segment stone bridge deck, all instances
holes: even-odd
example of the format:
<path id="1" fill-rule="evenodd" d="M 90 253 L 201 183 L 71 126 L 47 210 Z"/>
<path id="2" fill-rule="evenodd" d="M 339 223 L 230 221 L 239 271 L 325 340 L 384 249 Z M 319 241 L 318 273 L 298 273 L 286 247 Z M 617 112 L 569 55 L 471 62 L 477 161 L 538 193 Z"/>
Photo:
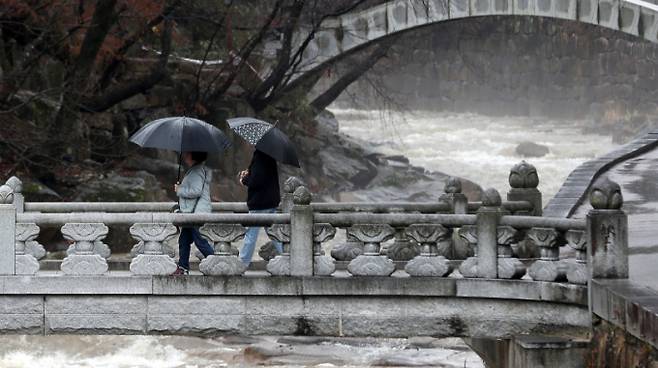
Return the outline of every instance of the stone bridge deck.
<path id="1" fill-rule="evenodd" d="M 378 277 L 368 278 L 340 277 L 272 277 L 249 273 L 242 277 L 211 277 L 199 275 L 184 277 L 152 276 L 133 276 L 126 272 L 111 272 L 103 276 L 81 277 L 64 276 L 56 273 L 45 273 L 37 277 L 0 277 L 0 324 L 2 332 L 50 334 L 60 333 L 179 334 L 210 335 L 235 334 L 259 334 L 402 337 L 424 335 L 438 336 L 507 337 L 523 333 L 545 333 L 584 336 L 588 328 L 587 290 L 584 286 L 522 280 L 488 280 L 445 278 Z"/>

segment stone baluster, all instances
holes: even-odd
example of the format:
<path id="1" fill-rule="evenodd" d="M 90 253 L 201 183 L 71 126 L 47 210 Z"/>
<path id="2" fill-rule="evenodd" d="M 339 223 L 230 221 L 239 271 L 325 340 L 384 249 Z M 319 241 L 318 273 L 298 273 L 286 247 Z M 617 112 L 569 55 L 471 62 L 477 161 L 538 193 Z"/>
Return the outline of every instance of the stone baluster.
<path id="1" fill-rule="evenodd" d="M 530 229 L 526 235 L 540 248 L 540 259 L 534 262 L 528 271 L 531 278 L 536 281 L 556 281 L 564 278 L 566 274 L 559 261 L 559 233 L 553 228 L 545 228 L 538 227 Z"/>
<path id="2" fill-rule="evenodd" d="M 568 245 L 576 251 L 576 262 L 569 265 L 566 276 L 568 281 L 575 284 L 587 284 L 588 279 L 587 264 L 587 236 L 585 231 L 579 230 L 570 230 L 566 232 L 565 237 Z"/>
<path id="3" fill-rule="evenodd" d="M 364 243 L 364 253 L 358 256 L 348 264 L 348 270 L 351 274 L 359 276 L 390 276 L 395 270 L 394 262 L 385 256 L 380 255 L 380 251 L 381 243 L 394 237 L 395 231 L 390 225 L 384 224 L 355 224 L 347 229 L 347 234 Z"/>
<path id="4" fill-rule="evenodd" d="M 235 224 L 206 224 L 200 228 L 200 232 L 214 245 L 214 254 L 203 259 L 199 265 L 199 269 L 203 274 L 216 276 L 223 275 L 241 275 L 246 271 L 246 267 L 234 253 L 230 243 L 243 239 L 246 232 L 246 230 L 243 226 Z"/>
<path id="5" fill-rule="evenodd" d="M 314 233 L 313 218 L 313 210 L 310 204 L 312 199 L 310 191 L 304 186 L 300 186 L 293 192 L 293 206 L 290 212 L 291 216 L 290 232 L 290 274 L 293 276 L 312 276 L 314 273 L 313 261 L 314 263 L 314 242 L 313 237 Z"/>
<path id="6" fill-rule="evenodd" d="M 22 181 L 16 176 L 13 176 L 7 180 L 6 185 L 12 188 L 14 195 L 13 204 L 15 205 L 17 213 L 24 213 L 24 197 L 22 193 L 23 185 Z"/>
<path id="7" fill-rule="evenodd" d="M 512 214 L 519 215 L 542 216 L 542 194 L 537 188 L 539 181 L 537 170 L 534 166 L 524 161 L 522 161 L 511 168 L 509 176 L 509 183 L 511 188 L 507 194 L 507 201 L 528 201 L 532 206 L 531 211 L 517 211 Z"/>
<path id="8" fill-rule="evenodd" d="M 462 262 L 459 268 L 459 272 L 466 278 L 474 278 L 478 277 L 477 268 L 478 255 L 477 251 L 478 249 L 477 226 L 471 225 L 465 225 L 460 228 L 458 232 L 459 236 L 473 251 L 474 255 L 469 257 Z"/>
<path id="9" fill-rule="evenodd" d="M 629 271 L 628 266 L 628 221 L 626 213 L 622 210 L 623 200 L 620 186 L 606 177 L 602 177 L 594 183 L 590 192 L 590 202 L 593 208 L 587 215 L 587 261 L 590 278 L 618 278 L 623 279 L 628 278 Z"/>
<path id="10" fill-rule="evenodd" d="M 16 239 L 15 235 L 16 231 L 16 208 L 14 204 L 14 196 L 13 189 L 9 186 L 3 184 L 0 188 L 0 275 L 11 275 L 15 274 L 15 245 Z"/>
<path id="11" fill-rule="evenodd" d="M 323 255 L 321 246 L 322 242 L 328 241 L 334 237 L 336 233 L 336 229 L 330 224 L 324 223 L 313 224 L 313 237 L 314 259 L 314 270 L 313 274 L 317 276 L 330 276 L 335 270 L 335 264 L 332 257 Z"/>
<path id="12" fill-rule="evenodd" d="M 394 238 L 394 242 L 384 249 L 381 250 L 381 253 L 386 255 L 390 259 L 394 261 L 409 261 L 420 254 L 420 250 L 417 243 L 410 239 L 405 232 L 405 226 L 397 227 L 394 227 L 395 233 Z"/>
<path id="13" fill-rule="evenodd" d="M 405 271 L 412 276 L 436 276 L 440 277 L 447 276 L 452 270 L 445 257 L 439 254 L 437 247 L 437 243 L 450 238 L 451 231 L 439 224 L 413 224 L 406 228 L 406 235 L 420 244 L 421 244 L 421 254 L 409 261 L 405 267 Z"/>
<path id="14" fill-rule="evenodd" d="M 498 278 L 509 279 L 520 279 L 526 272 L 526 267 L 519 259 L 512 256 L 512 249 L 511 244 L 518 239 L 518 234 L 517 230 L 509 226 L 499 226 L 497 229 L 498 253 L 498 264 L 497 266 Z"/>
<path id="15" fill-rule="evenodd" d="M 290 276 L 290 257 L 291 225 L 287 224 L 273 224 L 271 227 L 267 228 L 266 232 L 269 237 L 282 243 L 283 250 L 282 254 L 276 256 L 268 262 L 266 268 L 269 273 L 276 276 Z"/>
<path id="16" fill-rule="evenodd" d="M 107 236 L 109 229 L 105 224 L 99 223 L 68 223 L 61 227 L 61 232 L 64 238 L 73 242 L 73 253 L 65 257 L 61 265 L 61 271 L 68 275 L 94 275 L 103 274 L 108 271 L 108 265 L 106 259 L 97 254 L 93 254 L 94 243 L 102 240 Z"/>
<path id="17" fill-rule="evenodd" d="M 37 252 L 41 254 L 45 254 L 43 246 L 35 241 L 40 232 L 40 227 L 33 223 L 16 223 L 15 246 L 15 273 L 18 275 L 34 275 L 39 271 L 40 267 L 38 260 L 32 253 L 28 251 L 28 243 L 32 243 L 32 248 Z"/>
<path id="18" fill-rule="evenodd" d="M 178 268 L 173 258 L 166 254 L 165 255 L 163 242 L 177 233 L 177 229 L 174 225 L 166 223 L 136 223 L 130 227 L 130 233 L 134 239 L 144 243 L 143 248 L 143 253 L 139 254 L 131 260 L 130 269 L 133 275 L 170 275 Z"/>
<path id="19" fill-rule="evenodd" d="M 92 254 L 96 254 L 102 257 L 107 260 L 111 255 L 111 251 L 108 245 L 101 240 L 93 241 Z M 69 255 L 75 254 L 75 248 L 73 244 L 67 248 L 66 254 Z"/>
<path id="20" fill-rule="evenodd" d="M 477 253 L 478 261 L 477 271 L 480 278 L 496 278 L 498 271 L 498 241 L 497 230 L 500 219 L 503 214 L 501 207 L 501 197 L 496 189 L 490 188 L 483 192 L 482 206 L 477 212 L 477 218 L 476 222 L 477 229 L 478 249 Z"/>
<path id="21" fill-rule="evenodd" d="M 468 210 L 468 199 L 462 192 L 462 184 L 460 179 L 456 177 L 447 177 L 444 187 L 444 193 L 439 197 L 439 201 L 449 204 L 451 208 L 451 212 L 455 214 L 466 214 Z M 450 259 L 462 259 L 466 258 L 471 254 L 468 243 L 463 240 L 458 234 L 458 232 L 453 232 L 453 236 L 439 243 L 438 245 L 439 254 L 449 258 Z"/>

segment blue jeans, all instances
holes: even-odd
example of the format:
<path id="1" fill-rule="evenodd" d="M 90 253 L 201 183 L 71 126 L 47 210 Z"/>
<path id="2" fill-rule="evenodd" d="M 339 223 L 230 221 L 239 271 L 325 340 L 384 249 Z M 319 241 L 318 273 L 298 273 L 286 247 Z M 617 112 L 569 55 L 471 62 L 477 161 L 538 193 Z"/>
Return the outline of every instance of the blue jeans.
<path id="1" fill-rule="evenodd" d="M 246 232 L 244 240 L 244 244 L 240 252 L 240 260 L 247 266 L 250 264 L 253 254 L 258 236 L 259 231 L 261 227 L 249 227 Z M 272 209 L 254 210 L 250 210 L 249 213 L 275 213 L 277 208 L 270 208 Z M 283 252 L 283 248 L 281 243 L 277 241 L 273 241 L 274 246 L 279 254 Z"/>
<path id="2" fill-rule="evenodd" d="M 184 227 L 180 229 L 179 244 L 179 259 L 178 266 L 187 270 L 189 270 L 189 262 L 191 243 L 194 242 L 196 246 L 203 255 L 207 257 L 208 256 L 214 254 L 214 250 L 206 240 L 201 235 L 197 227 Z"/>

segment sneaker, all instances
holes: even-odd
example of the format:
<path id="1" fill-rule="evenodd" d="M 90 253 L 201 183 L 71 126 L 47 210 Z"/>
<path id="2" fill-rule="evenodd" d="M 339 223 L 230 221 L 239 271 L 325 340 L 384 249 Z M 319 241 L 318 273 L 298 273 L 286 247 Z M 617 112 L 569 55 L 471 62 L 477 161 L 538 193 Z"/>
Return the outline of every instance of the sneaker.
<path id="1" fill-rule="evenodd" d="M 178 276 L 189 275 L 189 271 L 188 270 L 183 268 L 179 266 L 178 266 L 176 270 L 170 275 L 173 276 Z"/>

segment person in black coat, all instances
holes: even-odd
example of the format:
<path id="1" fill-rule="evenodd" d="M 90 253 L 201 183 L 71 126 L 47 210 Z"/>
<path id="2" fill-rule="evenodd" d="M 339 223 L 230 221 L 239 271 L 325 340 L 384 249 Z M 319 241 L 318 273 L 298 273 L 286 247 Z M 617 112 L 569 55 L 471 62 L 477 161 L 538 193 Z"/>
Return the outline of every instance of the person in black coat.
<path id="1" fill-rule="evenodd" d="M 277 162 L 273 158 L 258 150 L 255 150 L 248 170 L 240 171 L 239 178 L 240 183 L 248 188 L 247 204 L 250 213 L 275 213 L 280 202 L 280 193 Z M 251 261 L 255 247 L 260 227 L 249 227 L 245 235 L 244 244 L 240 252 L 240 258 L 243 263 L 248 266 Z M 282 243 L 274 241 L 274 245 L 278 253 L 282 253 Z"/>

